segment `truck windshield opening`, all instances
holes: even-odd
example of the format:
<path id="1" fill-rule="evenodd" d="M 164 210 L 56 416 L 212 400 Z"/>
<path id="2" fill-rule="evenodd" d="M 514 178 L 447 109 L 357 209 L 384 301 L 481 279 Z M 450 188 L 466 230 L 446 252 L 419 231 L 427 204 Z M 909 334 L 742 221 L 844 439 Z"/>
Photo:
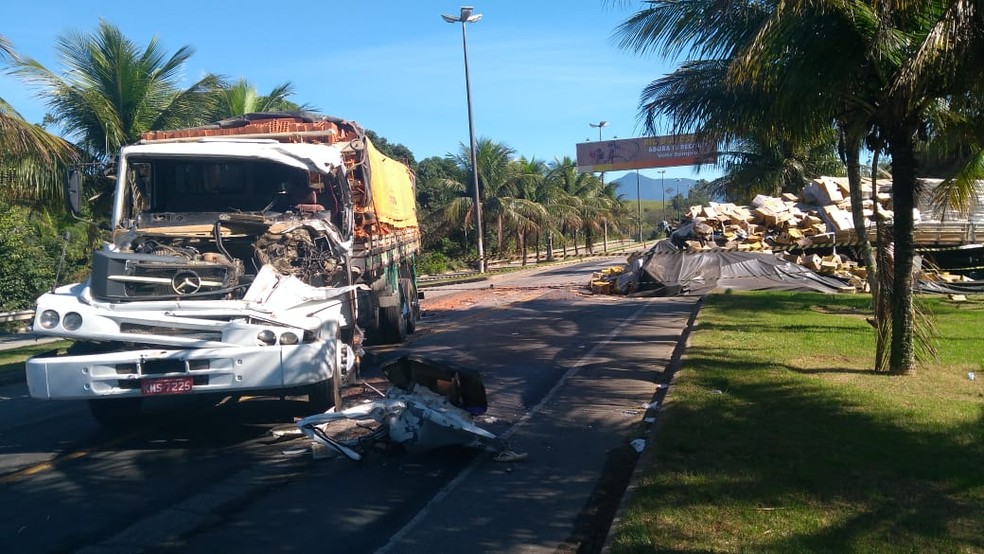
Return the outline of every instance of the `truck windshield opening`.
<path id="1" fill-rule="evenodd" d="M 138 159 L 130 162 L 128 176 L 133 203 L 137 213 L 186 212 L 226 212 L 235 211 L 256 212 L 264 210 L 281 211 L 301 197 L 310 196 L 313 192 L 309 185 L 309 177 L 306 171 L 266 161 L 256 160 L 240 160 Z"/>

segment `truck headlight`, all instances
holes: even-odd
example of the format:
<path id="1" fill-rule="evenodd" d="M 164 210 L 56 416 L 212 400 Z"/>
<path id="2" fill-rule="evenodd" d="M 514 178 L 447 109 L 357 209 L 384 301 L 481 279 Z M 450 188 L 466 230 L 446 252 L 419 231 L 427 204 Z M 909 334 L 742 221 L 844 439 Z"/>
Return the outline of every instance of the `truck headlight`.
<path id="1" fill-rule="evenodd" d="M 294 345 L 298 344 L 299 340 L 298 336 L 295 333 L 287 331 L 280 335 L 280 345 Z"/>
<path id="2" fill-rule="evenodd" d="M 65 329 L 70 331 L 74 331 L 80 328 L 83 320 L 81 314 L 74 312 L 70 312 L 65 315 L 62 324 Z"/>
<path id="3" fill-rule="evenodd" d="M 258 342 L 262 345 L 271 346 L 277 343 L 277 336 L 273 331 L 269 330 L 263 330 L 258 333 L 257 338 Z"/>
<path id="4" fill-rule="evenodd" d="M 58 312 L 51 310 L 44 310 L 38 318 L 38 322 L 41 327 L 45 329 L 53 329 L 58 325 L 60 318 Z"/>

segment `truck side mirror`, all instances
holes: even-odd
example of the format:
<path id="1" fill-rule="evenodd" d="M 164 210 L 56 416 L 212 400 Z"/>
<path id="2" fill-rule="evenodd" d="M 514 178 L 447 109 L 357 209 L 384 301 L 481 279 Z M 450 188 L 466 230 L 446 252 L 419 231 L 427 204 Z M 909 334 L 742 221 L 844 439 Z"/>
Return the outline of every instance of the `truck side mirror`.
<path id="1" fill-rule="evenodd" d="M 70 168 L 67 172 L 65 187 L 65 196 L 68 208 L 73 215 L 79 215 L 81 211 L 82 183 L 82 172 L 77 168 Z"/>

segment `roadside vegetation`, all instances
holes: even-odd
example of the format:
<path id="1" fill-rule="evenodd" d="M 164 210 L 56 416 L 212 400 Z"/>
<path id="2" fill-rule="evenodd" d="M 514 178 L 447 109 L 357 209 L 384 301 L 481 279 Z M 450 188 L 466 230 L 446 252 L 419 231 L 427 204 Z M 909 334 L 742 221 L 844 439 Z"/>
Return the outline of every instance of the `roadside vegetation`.
<path id="1" fill-rule="evenodd" d="M 624 519 L 613 529 L 613 552 L 984 552 L 984 379 L 984 344 L 978 334 L 984 319 L 984 297 L 957 304 L 940 297 L 917 299 L 922 308 L 934 314 L 939 355 L 915 376 L 901 377 L 873 371 L 873 338 L 866 318 L 871 317 L 870 295 L 841 296 L 781 293 L 739 293 L 707 296 L 685 356 L 660 416 L 659 429 L 640 463 L 641 480 L 630 497 Z"/>

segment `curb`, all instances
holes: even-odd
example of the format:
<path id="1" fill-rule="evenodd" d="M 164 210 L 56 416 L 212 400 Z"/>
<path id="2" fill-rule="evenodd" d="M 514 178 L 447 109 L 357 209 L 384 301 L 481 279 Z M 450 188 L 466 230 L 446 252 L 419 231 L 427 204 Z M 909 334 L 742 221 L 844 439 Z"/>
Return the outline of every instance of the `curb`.
<path id="1" fill-rule="evenodd" d="M 663 421 L 663 414 L 672 401 L 671 395 L 678 373 L 682 367 L 683 357 L 689 345 L 689 338 L 695 326 L 697 317 L 703 304 L 703 295 L 695 304 L 686 326 L 672 353 L 670 361 L 667 367 L 667 372 L 670 376 L 668 386 L 663 395 L 656 421 L 645 432 L 643 437 L 646 441 L 646 448 L 636 461 L 627 486 L 611 523 L 605 540 L 600 551 L 607 554 L 612 551 L 613 530 L 624 518 L 628 503 L 638 488 L 644 471 L 649 465 L 648 463 L 656 449 L 655 439 Z M 658 388 L 654 397 L 659 396 Z"/>

